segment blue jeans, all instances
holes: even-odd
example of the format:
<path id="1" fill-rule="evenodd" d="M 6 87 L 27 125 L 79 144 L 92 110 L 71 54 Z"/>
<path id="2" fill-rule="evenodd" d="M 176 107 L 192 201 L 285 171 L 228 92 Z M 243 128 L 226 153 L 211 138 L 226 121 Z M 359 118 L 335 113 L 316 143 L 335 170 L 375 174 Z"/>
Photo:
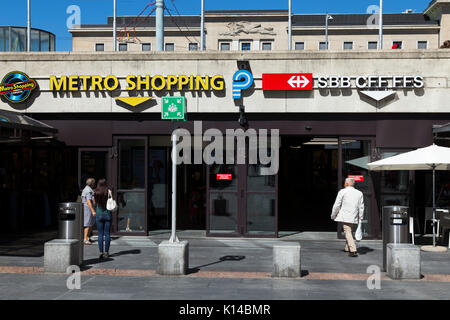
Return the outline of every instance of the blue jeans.
<path id="1" fill-rule="evenodd" d="M 109 252 L 110 242 L 111 241 L 110 234 L 111 223 L 112 219 L 112 215 L 109 213 L 100 213 L 102 214 L 97 214 L 96 219 L 97 226 L 98 232 L 98 242 L 99 252 L 101 253 L 105 252 Z M 103 251 L 103 240 L 104 238 L 105 246 L 105 251 Z"/>

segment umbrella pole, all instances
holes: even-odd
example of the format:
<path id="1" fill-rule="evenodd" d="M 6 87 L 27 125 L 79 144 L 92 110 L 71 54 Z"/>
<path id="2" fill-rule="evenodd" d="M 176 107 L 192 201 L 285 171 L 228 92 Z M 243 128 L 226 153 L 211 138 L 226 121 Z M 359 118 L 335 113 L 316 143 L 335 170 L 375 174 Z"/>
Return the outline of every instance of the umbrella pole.
<path id="1" fill-rule="evenodd" d="M 432 166 L 433 170 L 433 246 L 436 247 L 436 210 L 435 191 L 435 171 L 436 165 L 434 165 Z"/>

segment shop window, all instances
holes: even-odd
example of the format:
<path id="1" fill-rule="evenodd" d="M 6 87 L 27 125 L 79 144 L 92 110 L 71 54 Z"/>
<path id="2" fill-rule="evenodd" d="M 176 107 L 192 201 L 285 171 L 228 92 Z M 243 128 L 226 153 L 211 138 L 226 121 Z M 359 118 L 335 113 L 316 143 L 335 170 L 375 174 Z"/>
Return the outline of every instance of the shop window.
<path id="1" fill-rule="evenodd" d="M 142 46 L 142 51 L 151 51 L 151 44 L 149 43 L 143 43 Z"/>
<path id="2" fill-rule="evenodd" d="M 104 44 L 102 43 L 97 43 L 95 49 L 95 51 L 104 51 Z"/>
<path id="3" fill-rule="evenodd" d="M 220 51 L 230 51 L 231 49 L 231 44 L 228 42 L 221 42 L 220 45 Z"/>
<path id="4" fill-rule="evenodd" d="M 165 46 L 165 51 L 174 51 L 175 46 L 174 43 L 166 43 Z"/>
<path id="5" fill-rule="evenodd" d="M 368 49 L 371 50 L 376 50 L 378 47 L 378 42 L 376 41 L 372 41 L 368 42 Z"/>
<path id="6" fill-rule="evenodd" d="M 418 43 L 417 48 L 420 49 L 427 49 L 427 41 L 418 41 Z"/>
<path id="7" fill-rule="evenodd" d="M 189 43 L 189 51 L 198 51 L 198 43 Z"/>
<path id="8" fill-rule="evenodd" d="M 353 48 L 353 42 L 344 42 L 344 44 L 343 49 L 346 50 L 352 50 Z"/>
<path id="9" fill-rule="evenodd" d="M 305 43 L 303 42 L 295 42 L 295 50 L 304 50 L 305 48 Z"/>
<path id="10" fill-rule="evenodd" d="M 127 45 L 126 43 L 123 43 L 119 44 L 119 51 L 127 51 Z"/>

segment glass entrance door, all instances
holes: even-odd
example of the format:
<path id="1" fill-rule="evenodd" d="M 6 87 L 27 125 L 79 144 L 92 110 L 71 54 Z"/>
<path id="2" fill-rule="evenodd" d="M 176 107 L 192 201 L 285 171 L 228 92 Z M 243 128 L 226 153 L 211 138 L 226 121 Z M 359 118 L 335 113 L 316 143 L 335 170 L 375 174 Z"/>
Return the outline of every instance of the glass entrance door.
<path id="1" fill-rule="evenodd" d="M 119 209 L 114 213 L 113 226 L 115 233 L 131 235 L 147 235 L 147 229 L 147 169 L 148 145 L 146 137 L 114 137 L 115 150 L 117 150 L 117 160 L 116 164 L 117 168 L 117 177 L 116 181 L 117 185 L 116 197 Z"/>
<path id="2" fill-rule="evenodd" d="M 89 178 L 94 178 L 97 183 L 101 179 L 105 179 L 110 183 L 110 166 L 109 162 L 110 156 L 110 152 L 108 148 L 80 148 L 78 154 L 78 162 L 79 166 L 78 171 L 78 176 L 79 186 L 82 190 L 86 184 L 86 180 Z"/>

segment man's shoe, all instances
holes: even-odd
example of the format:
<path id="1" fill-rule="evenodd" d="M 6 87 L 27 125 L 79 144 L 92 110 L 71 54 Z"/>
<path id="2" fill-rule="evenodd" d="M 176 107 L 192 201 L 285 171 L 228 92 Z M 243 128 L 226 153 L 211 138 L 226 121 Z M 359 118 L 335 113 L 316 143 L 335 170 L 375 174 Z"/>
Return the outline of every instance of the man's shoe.
<path id="1" fill-rule="evenodd" d="M 349 255 L 349 257 L 358 257 L 358 253 L 356 252 L 350 252 Z"/>
<path id="2" fill-rule="evenodd" d="M 109 258 L 109 253 L 107 252 L 103 254 L 103 257 L 106 258 L 104 259 Z"/>

